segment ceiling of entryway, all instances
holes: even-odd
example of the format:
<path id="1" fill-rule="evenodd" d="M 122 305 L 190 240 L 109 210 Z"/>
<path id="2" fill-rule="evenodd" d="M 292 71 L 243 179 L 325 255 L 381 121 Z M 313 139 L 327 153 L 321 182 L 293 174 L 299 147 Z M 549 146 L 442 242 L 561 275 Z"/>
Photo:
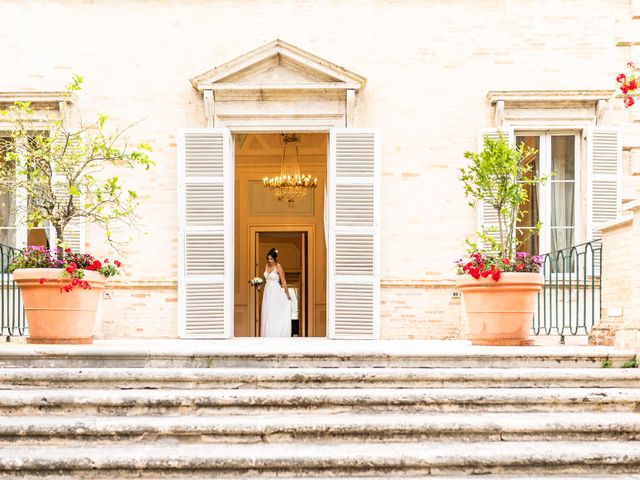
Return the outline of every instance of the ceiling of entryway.
<path id="1" fill-rule="evenodd" d="M 235 154 L 238 161 L 246 160 L 257 157 L 261 157 L 261 162 L 270 161 L 281 162 L 284 144 L 282 142 L 280 133 L 249 133 L 247 134 L 235 134 Z M 305 157 L 310 161 L 317 160 L 325 160 L 327 151 L 327 134 L 321 133 L 299 133 L 299 154 L 301 158 Z"/>

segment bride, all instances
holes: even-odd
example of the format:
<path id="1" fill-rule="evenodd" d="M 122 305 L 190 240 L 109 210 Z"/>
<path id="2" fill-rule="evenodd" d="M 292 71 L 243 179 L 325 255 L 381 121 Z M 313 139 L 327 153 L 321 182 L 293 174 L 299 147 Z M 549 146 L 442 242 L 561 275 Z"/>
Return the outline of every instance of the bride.
<path id="1" fill-rule="evenodd" d="M 291 300 L 286 283 L 284 271 L 278 260 L 278 249 L 272 248 L 268 253 L 266 257 L 267 261 L 264 274 L 265 280 L 265 287 L 263 296 L 261 316 L 261 337 L 291 337 Z"/>

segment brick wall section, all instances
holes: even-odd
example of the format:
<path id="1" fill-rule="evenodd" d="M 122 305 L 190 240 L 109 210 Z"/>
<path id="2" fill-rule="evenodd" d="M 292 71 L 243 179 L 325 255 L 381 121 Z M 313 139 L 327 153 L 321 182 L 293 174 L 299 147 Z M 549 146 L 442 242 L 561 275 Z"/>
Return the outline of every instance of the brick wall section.
<path id="1" fill-rule="evenodd" d="M 383 287 L 382 336 L 397 338 L 453 338 L 462 332 L 458 305 L 450 300 L 450 289 L 438 286 L 452 274 L 452 263 L 463 250 L 463 238 L 475 230 L 475 214 L 466 204 L 457 178 L 465 150 L 475 149 L 477 130 L 493 125 L 492 109 L 485 98 L 488 90 L 614 88 L 612 80 L 628 59 L 640 60 L 639 45 L 624 46 L 616 32 L 637 30 L 640 20 L 631 18 L 629 0 L 522 0 L 517 2 L 460 0 L 453 2 L 382 2 L 375 0 L 299 0 L 289 9 L 258 0 L 169 2 L 159 1 L 79 2 L 75 0 L 32 2 L 9 0 L 0 4 L 3 27 L 0 54 L 3 63 L 0 90 L 60 90 L 74 71 L 85 76 L 87 86 L 79 93 L 77 105 L 84 120 L 95 118 L 98 112 L 108 113 L 111 124 L 123 126 L 142 120 L 131 132 L 132 140 L 151 143 L 157 167 L 150 173 L 128 174 L 128 185 L 149 197 L 140 212 L 139 231 L 126 232 L 134 239 L 121 256 L 127 267 L 126 288 L 114 287 L 114 298 L 103 302 L 102 336 L 173 336 L 176 332 L 175 282 L 177 275 L 176 135 L 178 128 L 204 126 L 203 98 L 190 86 L 188 79 L 278 37 L 367 77 L 368 85 L 356 98 L 355 127 L 375 127 L 381 132 L 383 175 L 382 242 L 382 278 L 402 280 L 395 287 Z M 640 151 L 640 117 L 630 118 L 619 102 L 606 114 L 606 124 L 625 125 L 626 174 Z M 114 258 L 98 230 L 86 234 L 90 250 Z M 640 177 L 625 177 L 625 199 L 638 196 Z M 55 29 L 42 28 L 43 20 Z M 401 286 L 418 281 L 422 286 Z"/>

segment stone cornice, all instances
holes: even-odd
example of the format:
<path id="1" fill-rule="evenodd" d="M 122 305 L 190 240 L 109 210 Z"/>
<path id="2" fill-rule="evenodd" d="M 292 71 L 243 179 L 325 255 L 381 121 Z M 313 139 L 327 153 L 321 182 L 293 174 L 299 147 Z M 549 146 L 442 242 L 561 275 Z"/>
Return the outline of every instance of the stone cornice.
<path id="1" fill-rule="evenodd" d="M 75 94 L 70 95 L 64 91 L 28 91 L 10 92 L 2 91 L 0 94 L 0 105 L 5 105 L 12 104 L 17 101 L 22 102 L 30 102 L 34 107 L 39 108 L 51 107 L 59 109 L 61 104 L 73 104 L 77 99 Z"/>
<path id="2" fill-rule="evenodd" d="M 505 108 L 541 107 L 560 108 L 567 106 L 579 106 L 592 107 L 600 100 L 609 100 L 615 94 L 615 90 L 514 90 L 512 91 L 488 91 L 487 96 L 490 103 L 504 102 Z"/>

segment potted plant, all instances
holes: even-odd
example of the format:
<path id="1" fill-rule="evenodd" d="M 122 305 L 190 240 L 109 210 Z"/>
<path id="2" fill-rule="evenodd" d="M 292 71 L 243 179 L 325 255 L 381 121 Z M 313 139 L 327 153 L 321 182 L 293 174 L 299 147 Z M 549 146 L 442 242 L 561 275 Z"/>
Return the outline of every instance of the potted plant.
<path id="1" fill-rule="evenodd" d="M 153 163 L 149 158 L 150 147 L 144 143 L 130 149 L 123 135 L 127 130 L 106 131 L 107 116 L 99 115 L 96 123 L 72 130 L 63 118 L 37 119 L 28 102 L 18 102 L 1 113 L 11 125 L 12 146 L 0 153 L 0 190 L 15 193 L 25 199 L 16 206 L 16 218 L 25 218 L 29 227 L 50 227 L 55 231 L 56 242 L 48 247 L 27 247 L 14 258 L 9 269 L 22 293 L 31 343 L 91 343 L 99 297 L 107 278 L 119 273 L 120 262 L 100 261 L 90 255 L 72 251 L 64 241 L 69 225 L 79 222 L 97 224 L 105 229 L 108 242 L 117 249 L 122 242 L 115 241 L 111 234 L 112 227 L 119 222 L 135 227 L 135 210 L 141 202 L 136 191 L 125 189 L 119 177 L 106 174 L 114 168 L 149 168 Z M 75 74 L 66 91 L 68 96 L 80 89 L 83 79 Z"/>
<path id="2" fill-rule="evenodd" d="M 540 272 L 542 257 L 516 251 L 522 242 L 517 239 L 517 223 L 524 213 L 521 208 L 527 200 L 527 185 L 544 182 L 545 178 L 537 178 L 527 160 L 537 152 L 525 146 L 511 147 L 501 134 L 496 140 L 485 136 L 482 152 L 465 152 L 464 156 L 470 161 L 469 165 L 461 170 L 461 180 L 464 184 L 465 194 L 474 208 L 481 201 L 496 210 L 498 221 L 498 226 L 478 232 L 478 243 L 467 240 L 469 248 L 469 259 L 457 261 L 457 288 L 462 292 L 470 331 L 471 342 L 475 345 L 530 345 L 529 333 L 536 305 L 537 295 L 543 284 L 543 277 Z M 540 224 L 528 230 L 528 235 L 538 234 Z"/>

